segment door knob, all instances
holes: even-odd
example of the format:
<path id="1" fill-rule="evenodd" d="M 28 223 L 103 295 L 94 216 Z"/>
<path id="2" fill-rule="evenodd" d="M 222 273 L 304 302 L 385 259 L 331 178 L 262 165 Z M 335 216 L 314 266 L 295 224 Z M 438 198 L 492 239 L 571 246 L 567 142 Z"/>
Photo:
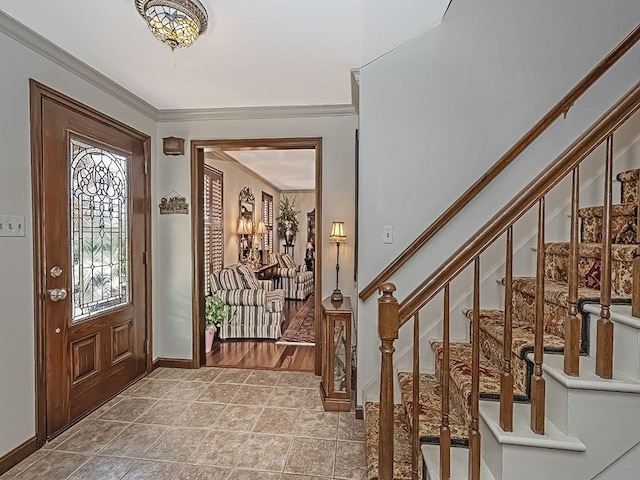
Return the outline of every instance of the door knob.
<path id="1" fill-rule="evenodd" d="M 50 297 L 52 301 L 56 302 L 60 300 L 64 300 L 67 296 L 67 291 L 64 289 L 54 289 L 49 291 Z"/>

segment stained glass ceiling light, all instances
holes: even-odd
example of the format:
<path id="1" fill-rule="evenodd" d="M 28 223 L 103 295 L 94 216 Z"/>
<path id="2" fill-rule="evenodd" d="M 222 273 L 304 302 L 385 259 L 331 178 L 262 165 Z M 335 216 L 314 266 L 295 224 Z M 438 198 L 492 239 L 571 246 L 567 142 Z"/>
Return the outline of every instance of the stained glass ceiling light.
<path id="1" fill-rule="evenodd" d="M 191 45 L 207 29 L 208 15 L 203 5 L 197 0 L 135 0 L 136 6 L 140 14 L 144 18 L 153 34 L 162 42 L 170 46 L 172 50 L 176 48 L 185 48 Z"/>

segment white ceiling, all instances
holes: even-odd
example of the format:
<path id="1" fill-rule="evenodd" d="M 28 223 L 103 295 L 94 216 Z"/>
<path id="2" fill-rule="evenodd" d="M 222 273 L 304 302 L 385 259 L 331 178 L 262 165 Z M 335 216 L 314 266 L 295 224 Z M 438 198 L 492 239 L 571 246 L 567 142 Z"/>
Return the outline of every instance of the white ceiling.
<path id="1" fill-rule="evenodd" d="M 153 37 L 131 0 L 0 0 L 0 9 L 159 109 L 213 108 L 220 107 L 350 104 L 350 69 L 361 66 L 363 0 L 201 0 L 209 12 L 209 30 L 188 49 L 172 51 Z"/>
<path id="2" fill-rule="evenodd" d="M 296 150 L 248 150 L 238 151 L 224 150 L 227 154 L 274 185 L 281 191 L 294 190 L 315 190 L 315 149 L 298 149 Z"/>

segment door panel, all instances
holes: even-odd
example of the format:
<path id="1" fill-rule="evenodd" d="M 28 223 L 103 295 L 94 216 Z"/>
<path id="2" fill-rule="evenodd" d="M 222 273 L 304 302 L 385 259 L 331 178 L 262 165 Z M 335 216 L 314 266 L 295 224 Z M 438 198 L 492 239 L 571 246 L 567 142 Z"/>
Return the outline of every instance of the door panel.
<path id="1" fill-rule="evenodd" d="M 42 99 L 43 167 L 42 197 L 45 287 L 44 324 L 45 332 L 47 437 L 50 438 L 124 388 L 146 371 L 146 267 L 144 260 L 146 250 L 147 206 L 144 165 L 144 142 L 139 138 L 48 99 Z"/>

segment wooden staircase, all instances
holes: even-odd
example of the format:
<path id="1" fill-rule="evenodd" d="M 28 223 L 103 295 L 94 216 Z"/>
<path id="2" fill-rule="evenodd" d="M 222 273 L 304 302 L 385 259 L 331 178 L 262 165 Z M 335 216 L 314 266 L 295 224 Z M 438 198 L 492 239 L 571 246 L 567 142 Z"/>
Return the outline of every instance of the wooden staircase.
<path id="1" fill-rule="evenodd" d="M 640 283 L 640 239 L 638 235 L 638 213 L 640 202 L 640 169 L 618 173 L 621 193 L 620 204 L 612 204 L 615 131 L 640 110 L 640 82 L 461 246 L 399 303 L 394 294 L 396 286 L 386 280 L 401 268 L 528 146 L 623 54 L 640 40 L 640 25 L 489 170 L 359 294 L 364 301 L 378 288 L 378 332 L 381 344 L 380 402 L 366 404 L 368 479 L 488 479 L 521 480 L 553 478 L 613 480 L 636 478 L 640 455 Z M 500 238 L 505 238 L 504 309 L 482 309 L 480 302 L 481 255 Z M 571 218 L 567 242 L 545 242 L 547 195 L 566 178 L 571 178 L 570 200 Z M 513 277 L 514 233 L 518 220 L 534 208 L 537 212 L 535 267 L 531 277 Z M 464 311 L 469 328 L 468 337 L 451 341 L 450 284 L 468 269 L 474 270 L 470 309 Z M 604 152 L 604 202 L 599 206 L 580 208 L 580 167 L 602 145 Z M 413 325 L 412 371 L 394 373 L 394 343 L 406 323 Z M 420 371 L 421 323 L 426 321 L 430 328 L 441 323 L 443 336 L 430 341 L 435 368 L 431 374 Z M 419 318 L 424 306 L 443 301 L 441 317 Z M 400 404 L 394 404 L 394 385 L 400 386 Z"/>
<path id="2" fill-rule="evenodd" d="M 512 401 L 523 404 L 530 403 L 534 362 L 531 354 L 535 351 L 536 276 L 511 279 L 511 336 L 505 344 L 505 310 L 479 310 L 476 316 L 473 308 L 464 312 L 471 324 L 478 318 L 480 355 L 479 362 L 479 399 L 491 402 L 499 401 L 501 394 L 501 378 L 506 373 L 503 352 L 509 352 L 510 371 L 513 382 Z M 436 368 L 434 373 L 419 373 L 418 434 L 421 445 L 437 445 L 440 441 L 442 421 L 442 380 L 446 377 L 449 383 L 449 403 L 448 427 L 451 446 L 468 448 L 468 436 L 473 420 L 469 406 L 472 402 L 472 345 L 468 340 L 451 342 L 449 347 L 448 369 L 443 364 L 445 341 L 431 341 Z M 562 369 L 566 334 L 564 325 L 570 309 L 570 243 L 545 243 L 544 250 L 543 352 L 547 354 L 555 354 Z M 637 235 L 637 194 L 628 184 L 630 178 L 636 187 L 640 169 L 621 173 L 623 203 L 613 206 L 612 211 L 622 212 L 624 220 L 621 227 L 611 229 L 612 244 L 610 250 L 612 303 L 627 305 L 632 301 L 634 261 L 640 258 L 640 247 Z M 600 306 L 603 245 L 592 240 L 602 240 L 602 221 L 592 221 L 602 218 L 602 207 L 588 207 L 579 210 L 582 221 L 581 241 L 577 249 L 577 298 L 581 330 L 586 333 L 580 340 L 580 354 L 588 357 L 593 340 L 589 334 L 589 314 L 582 307 L 589 304 Z M 394 407 L 394 479 L 410 480 L 412 476 L 411 437 L 416 428 L 412 372 L 399 372 L 398 378 L 401 394 L 401 404 Z M 367 403 L 365 409 L 367 433 L 368 479 L 378 479 L 378 459 L 379 437 L 378 431 L 379 403 Z M 554 425 L 548 425 L 554 431 L 551 436 L 540 435 L 540 442 L 565 441 L 566 450 L 573 452 L 585 449 L 579 439 L 572 439 Z M 528 406 L 515 405 L 520 417 L 529 417 Z M 623 374 L 618 381 L 628 381 L 632 390 L 638 380 Z M 496 478 L 486 464 L 481 464 L 486 478 Z M 499 407 L 488 405 L 487 411 L 495 410 L 496 417 L 500 416 Z M 422 478 L 423 461 L 419 461 L 418 477 Z M 425 458 L 440 460 L 439 455 L 427 454 Z M 438 473 L 430 471 L 428 478 L 440 478 Z M 460 452 L 454 452 L 453 457 L 465 456 Z M 627 236 L 626 231 L 634 231 L 634 237 Z M 640 395 L 636 401 L 640 409 Z M 506 288 L 506 280 L 500 281 Z"/>

